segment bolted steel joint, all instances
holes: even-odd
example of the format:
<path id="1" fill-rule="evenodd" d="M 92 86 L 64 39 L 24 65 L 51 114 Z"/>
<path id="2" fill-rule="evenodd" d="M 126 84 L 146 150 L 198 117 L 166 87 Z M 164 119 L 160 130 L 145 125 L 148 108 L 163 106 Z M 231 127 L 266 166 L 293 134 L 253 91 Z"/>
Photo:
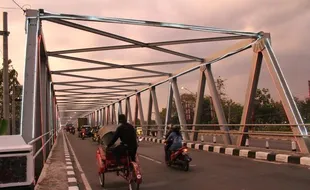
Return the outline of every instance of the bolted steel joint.
<path id="1" fill-rule="evenodd" d="M 256 42 L 253 47 L 253 51 L 256 53 L 258 53 L 264 50 L 265 48 L 265 40 L 267 39 L 264 38 L 262 38 Z"/>

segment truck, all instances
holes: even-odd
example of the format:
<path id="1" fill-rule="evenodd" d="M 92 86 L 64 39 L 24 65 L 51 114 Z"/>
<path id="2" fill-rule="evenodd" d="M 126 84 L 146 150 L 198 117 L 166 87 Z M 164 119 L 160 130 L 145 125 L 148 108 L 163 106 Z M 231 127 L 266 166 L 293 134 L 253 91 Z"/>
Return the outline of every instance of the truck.
<path id="1" fill-rule="evenodd" d="M 78 126 L 78 131 L 80 131 L 82 126 L 84 125 L 88 125 L 88 121 L 87 118 L 78 118 L 78 124 L 77 128 Z"/>

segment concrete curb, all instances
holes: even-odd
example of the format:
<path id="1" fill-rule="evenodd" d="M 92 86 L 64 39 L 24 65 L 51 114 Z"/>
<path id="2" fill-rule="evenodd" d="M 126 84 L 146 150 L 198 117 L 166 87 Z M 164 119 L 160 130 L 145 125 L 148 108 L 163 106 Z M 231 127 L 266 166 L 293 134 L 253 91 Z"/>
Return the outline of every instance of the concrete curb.
<path id="1" fill-rule="evenodd" d="M 229 155 L 255 159 L 262 160 L 264 160 L 274 162 L 278 162 L 296 164 L 308 166 L 310 166 L 310 157 L 299 156 L 295 156 L 286 154 L 280 154 L 269 152 L 259 151 L 255 151 L 247 149 L 240 149 L 236 148 L 212 145 L 207 144 L 195 143 L 188 143 L 184 142 L 183 145 L 193 149 L 206 151 L 208 152 L 212 152 Z M 163 144 L 165 140 L 149 137 L 144 137 L 144 140 L 157 143 Z"/>

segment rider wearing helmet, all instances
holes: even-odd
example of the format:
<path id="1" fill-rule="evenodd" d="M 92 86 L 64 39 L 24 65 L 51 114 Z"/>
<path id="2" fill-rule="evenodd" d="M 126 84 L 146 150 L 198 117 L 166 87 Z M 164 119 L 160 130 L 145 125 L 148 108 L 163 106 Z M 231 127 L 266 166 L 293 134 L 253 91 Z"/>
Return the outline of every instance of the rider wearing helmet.
<path id="1" fill-rule="evenodd" d="M 165 137 L 166 144 L 165 147 L 165 161 L 167 162 L 169 160 L 168 156 L 168 152 L 170 147 L 172 143 L 171 141 L 168 141 L 168 138 L 173 131 L 173 129 L 174 128 L 170 127 L 168 132 Z"/>
<path id="2" fill-rule="evenodd" d="M 115 156 L 118 165 L 122 164 L 121 163 L 120 161 L 121 155 L 123 155 L 128 149 L 129 157 L 130 155 L 132 161 L 136 161 L 137 143 L 137 136 L 135 128 L 130 124 L 127 122 L 126 117 L 124 114 L 120 114 L 122 115 L 119 115 L 119 123 L 121 124 L 117 129 L 111 141 L 107 146 L 108 148 L 114 145 L 114 144 L 120 137 L 121 143 L 121 144 L 113 149 L 113 153 Z"/>
<path id="3" fill-rule="evenodd" d="M 169 141 L 172 142 L 172 143 L 169 149 L 168 154 L 168 159 L 170 159 L 171 152 L 175 151 L 181 148 L 182 146 L 182 140 L 183 140 L 180 130 L 180 126 L 174 126 L 172 130 L 172 132 L 167 138 L 168 143 Z"/>

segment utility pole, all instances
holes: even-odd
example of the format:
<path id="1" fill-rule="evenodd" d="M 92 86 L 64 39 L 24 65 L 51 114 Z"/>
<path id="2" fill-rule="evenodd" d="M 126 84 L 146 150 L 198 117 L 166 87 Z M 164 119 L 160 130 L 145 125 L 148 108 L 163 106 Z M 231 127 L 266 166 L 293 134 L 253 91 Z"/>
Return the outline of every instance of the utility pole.
<path id="1" fill-rule="evenodd" d="M 16 88 L 18 88 L 14 85 L 13 84 L 13 88 L 12 101 L 12 117 L 11 134 L 14 135 L 16 134 Z"/>
<path id="2" fill-rule="evenodd" d="M 8 38 L 9 34 L 8 29 L 8 19 L 7 12 L 3 12 L 3 31 L 0 31 L 0 34 L 3 35 L 3 117 L 8 123 L 7 135 L 11 134 L 10 127 L 9 107 L 9 87 L 8 68 L 9 63 L 8 56 Z"/>

